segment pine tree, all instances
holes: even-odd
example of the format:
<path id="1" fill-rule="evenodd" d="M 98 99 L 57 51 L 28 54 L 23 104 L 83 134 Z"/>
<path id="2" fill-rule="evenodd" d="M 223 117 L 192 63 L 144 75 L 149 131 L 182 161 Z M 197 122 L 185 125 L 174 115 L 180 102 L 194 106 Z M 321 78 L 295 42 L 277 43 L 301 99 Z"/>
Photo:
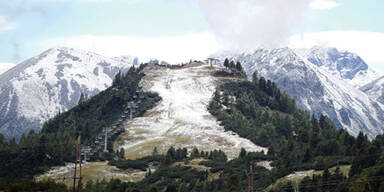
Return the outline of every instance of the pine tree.
<path id="1" fill-rule="evenodd" d="M 242 66 L 240 62 L 236 62 L 236 70 L 239 70 L 237 71 L 242 72 L 243 70 Z"/>
<path id="2" fill-rule="evenodd" d="M 229 64 L 229 68 L 232 69 L 236 68 L 235 67 L 235 65 L 234 61 L 231 61 Z"/>
<path id="3" fill-rule="evenodd" d="M 252 75 L 252 83 L 256 86 L 258 87 L 259 82 L 258 75 L 257 69 Z"/>
<path id="4" fill-rule="evenodd" d="M 230 192 L 235 191 L 239 191 L 240 189 L 240 185 L 239 178 L 235 175 L 234 175 L 230 177 L 227 183 L 226 190 L 226 191 Z"/>
<path id="5" fill-rule="evenodd" d="M 88 99 L 88 95 L 83 93 L 81 93 L 78 103 L 79 105 L 85 103 Z"/>
<path id="6" fill-rule="evenodd" d="M 244 148 L 241 148 L 241 150 L 239 154 L 239 158 L 242 159 L 246 156 L 247 152 L 246 151 Z"/>
<path id="7" fill-rule="evenodd" d="M 194 147 L 191 153 L 191 159 L 197 158 L 201 155 L 200 154 L 197 148 L 195 147 Z"/>
<path id="8" fill-rule="evenodd" d="M 264 77 L 261 77 L 259 80 L 259 87 L 262 91 L 266 91 L 266 81 Z"/>
<path id="9" fill-rule="evenodd" d="M 156 148 L 155 146 L 152 152 L 152 156 L 157 156 L 158 154 L 157 146 Z"/>
<path id="10" fill-rule="evenodd" d="M 311 158 L 311 150 L 307 148 L 304 155 L 303 160 L 304 163 L 309 162 Z"/>
<path id="11" fill-rule="evenodd" d="M 226 58 L 224 62 L 224 67 L 228 68 L 229 66 L 229 60 Z"/>
<path id="12" fill-rule="evenodd" d="M 358 153 L 364 148 L 365 139 L 364 134 L 360 131 L 358 136 L 356 140 L 355 146 L 357 150 L 357 154 Z"/>
<path id="13" fill-rule="evenodd" d="M 119 154 L 119 158 L 121 159 L 125 159 L 125 150 L 122 148 L 121 147 Z"/>
<path id="14" fill-rule="evenodd" d="M 165 160 L 166 164 L 169 164 L 173 162 L 176 158 L 175 159 L 176 153 L 176 152 L 173 146 L 167 151 L 167 152 Z"/>

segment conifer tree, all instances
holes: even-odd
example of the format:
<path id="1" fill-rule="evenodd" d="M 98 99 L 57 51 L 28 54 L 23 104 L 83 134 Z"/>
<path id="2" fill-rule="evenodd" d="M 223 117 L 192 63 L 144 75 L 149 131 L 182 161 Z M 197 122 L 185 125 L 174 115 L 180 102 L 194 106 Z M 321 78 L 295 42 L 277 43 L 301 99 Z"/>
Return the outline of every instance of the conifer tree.
<path id="1" fill-rule="evenodd" d="M 257 69 L 252 75 L 252 81 L 254 85 L 258 87 L 259 82 L 258 75 Z"/>
<path id="2" fill-rule="evenodd" d="M 239 154 L 239 158 L 241 159 L 245 157 L 247 153 L 245 149 L 243 148 L 241 148 L 241 150 Z"/>
<path id="3" fill-rule="evenodd" d="M 243 70 L 242 66 L 240 62 L 236 62 L 236 70 L 239 70 L 237 71 L 242 72 Z"/>
<path id="4" fill-rule="evenodd" d="M 157 146 L 156 148 L 155 146 L 152 152 L 152 156 L 157 156 L 158 154 Z"/>
<path id="5" fill-rule="evenodd" d="M 229 60 L 226 58 L 224 62 L 224 67 L 228 68 L 229 66 Z"/>
<path id="6" fill-rule="evenodd" d="M 232 69 L 236 68 L 235 67 L 235 65 L 234 61 L 231 61 L 229 64 L 229 68 Z"/>
<path id="7" fill-rule="evenodd" d="M 119 154 L 119 158 L 121 159 L 125 159 L 125 152 L 124 148 L 121 148 Z"/>

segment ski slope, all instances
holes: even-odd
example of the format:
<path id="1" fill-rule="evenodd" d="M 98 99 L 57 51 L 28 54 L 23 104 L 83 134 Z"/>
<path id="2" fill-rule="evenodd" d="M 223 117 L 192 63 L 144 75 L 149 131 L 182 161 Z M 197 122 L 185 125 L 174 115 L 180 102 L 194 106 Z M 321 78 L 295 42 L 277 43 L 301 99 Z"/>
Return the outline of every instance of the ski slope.
<path id="1" fill-rule="evenodd" d="M 145 70 L 146 75 L 141 83 L 144 90 L 158 93 L 162 97 L 162 101 L 154 108 L 149 111 L 142 117 L 136 118 L 131 121 L 126 122 L 126 133 L 120 139 L 124 140 L 119 147 L 123 147 L 126 151 L 126 158 L 136 158 L 151 154 L 155 146 L 159 152 L 164 152 L 172 146 L 179 148 L 185 147 L 190 150 L 196 147 L 200 150 L 209 151 L 216 149 L 220 149 L 224 151 L 230 159 L 238 156 L 239 152 L 242 147 L 249 151 L 262 151 L 267 152 L 267 149 L 256 145 L 250 141 L 239 136 L 235 132 L 226 131 L 212 115 L 207 110 L 207 106 L 215 90 L 218 80 L 214 77 L 210 75 L 213 69 L 206 65 L 197 66 L 179 69 L 171 69 L 163 67 L 152 67 Z"/>

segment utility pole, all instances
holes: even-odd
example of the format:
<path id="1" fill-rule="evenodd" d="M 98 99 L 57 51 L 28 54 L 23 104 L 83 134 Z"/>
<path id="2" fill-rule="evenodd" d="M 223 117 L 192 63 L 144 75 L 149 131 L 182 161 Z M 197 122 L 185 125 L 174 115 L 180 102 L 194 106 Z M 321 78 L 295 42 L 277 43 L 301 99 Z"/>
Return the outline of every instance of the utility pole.
<path id="1" fill-rule="evenodd" d="M 82 179 L 82 175 L 81 158 L 81 136 L 78 136 L 77 144 L 76 155 L 75 168 L 73 178 L 73 192 L 75 192 L 76 190 L 76 179 L 78 179 L 78 187 L 77 191 L 82 192 L 81 191 L 82 185 L 81 183 Z M 80 168 L 79 172 L 79 176 L 77 176 L 77 163 L 79 163 L 79 168 Z"/>
<path id="2" fill-rule="evenodd" d="M 104 152 L 108 152 L 107 147 L 107 137 L 108 131 L 108 127 L 106 127 L 105 130 L 105 139 L 104 148 Z"/>
<path id="3" fill-rule="evenodd" d="M 248 178 L 248 192 L 254 192 L 254 175 L 256 171 L 255 172 L 253 163 L 250 164 L 249 173 L 246 169 L 245 172 Z"/>
<path id="4" fill-rule="evenodd" d="M 80 173 L 78 185 L 78 191 L 81 192 L 82 188 L 82 167 L 81 152 L 81 137 L 80 137 L 78 142 L 78 146 L 79 160 Z"/>
<path id="5" fill-rule="evenodd" d="M 299 180 L 296 180 L 296 182 L 294 186 L 294 190 L 295 192 L 299 192 Z"/>

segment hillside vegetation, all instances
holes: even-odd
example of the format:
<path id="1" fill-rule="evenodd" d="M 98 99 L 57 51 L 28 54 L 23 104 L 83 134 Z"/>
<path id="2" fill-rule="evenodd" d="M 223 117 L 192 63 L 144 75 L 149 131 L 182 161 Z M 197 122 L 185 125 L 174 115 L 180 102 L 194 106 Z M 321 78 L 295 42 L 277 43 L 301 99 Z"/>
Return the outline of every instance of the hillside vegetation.
<path id="1" fill-rule="evenodd" d="M 207 109 L 221 122 L 225 130 L 234 132 L 258 145 L 268 147 L 268 153 L 258 152 L 248 152 L 243 148 L 236 159 L 228 160 L 227 156 L 222 150 L 200 151 L 196 148 L 189 152 L 185 148 L 181 149 L 170 148 L 166 154 L 158 154 L 156 147 L 151 155 L 135 160 L 126 160 L 122 157 L 113 159 L 109 164 L 124 170 L 129 169 L 147 170 L 146 178 L 139 182 L 123 182 L 117 179 L 113 179 L 109 181 L 90 181 L 84 187 L 84 191 L 197 191 L 201 192 L 224 191 L 247 191 L 248 181 L 245 170 L 249 170 L 250 165 L 262 161 L 271 161 L 273 169 L 269 170 L 262 166 L 255 166 L 255 189 L 259 191 L 267 189 L 271 191 L 293 191 L 298 188 L 303 191 L 384 191 L 384 135 L 378 136 L 371 141 L 361 132 L 356 139 L 342 129 L 338 129 L 327 116 L 314 117 L 309 112 L 298 109 L 293 98 L 278 88 L 275 83 L 259 76 L 255 73 L 251 82 L 241 78 L 242 69 L 236 65 L 228 65 L 224 72 L 215 73 L 227 77 L 235 73 L 235 80 L 227 80 L 222 85 L 218 86 Z M 97 96 L 95 100 L 91 99 L 71 110 L 61 114 L 48 122 L 40 134 L 29 133 L 18 145 L 14 140 L 8 141 L 1 140 L 1 162 L 8 166 L 1 167 L 1 176 L 8 178 L 19 178 L 21 174 L 31 176 L 38 172 L 43 170 L 42 167 L 60 163 L 71 159 L 76 134 L 80 131 L 86 141 L 90 141 L 102 129 L 102 125 L 112 123 L 119 113 L 119 104 L 124 104 L 135 91 L 141 76 L 139 70 L 130 69 L 130 75 L 117 76 L 113 86 Z M 272 185 L 279 179 L 296 171 L 311 169 L 319 170 L 323 174 L 305 178 L 294 183 L 288 182 Z M 158 100 L 156 94 L 147 93 L 148 108 Z M 343 175 L 338 167 L 342 165 L 352 165 L 348 175 Z M 54 151 L 55 143 L 60 143 L 63 149 L 59 148 Z M 94 126 L 96 130 L 88 131 L 87 124 Z M 196 162 L 198 158 L 199 166 L 193 165 L 188 162 Z M 126 91 L 120 86 L 125 81 Z M 151 171 L 151 167 L 156 167 L 155 171 Z M 117 115 L 106 116 L 105 113 Z M 33 183 L 38 186 L 43 183 Z M 67 126 L 60 125 L 68 122 Z M 116 89 L 119 94 L 114 94 Z M 55 186 L 48 182 L 47 185 Z"/>
<path id="2" fill-rule="evenodd" d="M 139 83 L 144 74 L 140 72 L 144 66 L 135 70 L 134 66 L 125 74 L 118 73 L 115 78 L 112 86 L 89 99 L 84 95 L 81 97 L 78 105 L 67 112 L 60 113 L 45 123 L 40 133 L 35 133 L 32 131 L 26 135 L 22 135 L 18 144 L 15 139 L 6 141 L 2 135 L 0 139 L 0 177 L 10 179 L 17 178 L 30 178 L 52 166 L 57 165 L 62 165 L 66 162 L 70 162 L 75 161 L 75 140 L 78 135 L 82 135 L 82 142 L 85 146 L 91 144 L 104 127 L 110 126 L 119 119 L 128 102 L 137 99 L 136 95 L 141 94 L 141 102 L 134 116 L 140 116 L 147 110 L 153 107 L 160 97 L 155 93 L 140 92 Z M 111 154 L 107 154 L 101 153 L 97 154 L 99 159 L 112 158 L 115 154 L 111 148 Z M 107 145 L 112 148 L 112 144 Z"/>

